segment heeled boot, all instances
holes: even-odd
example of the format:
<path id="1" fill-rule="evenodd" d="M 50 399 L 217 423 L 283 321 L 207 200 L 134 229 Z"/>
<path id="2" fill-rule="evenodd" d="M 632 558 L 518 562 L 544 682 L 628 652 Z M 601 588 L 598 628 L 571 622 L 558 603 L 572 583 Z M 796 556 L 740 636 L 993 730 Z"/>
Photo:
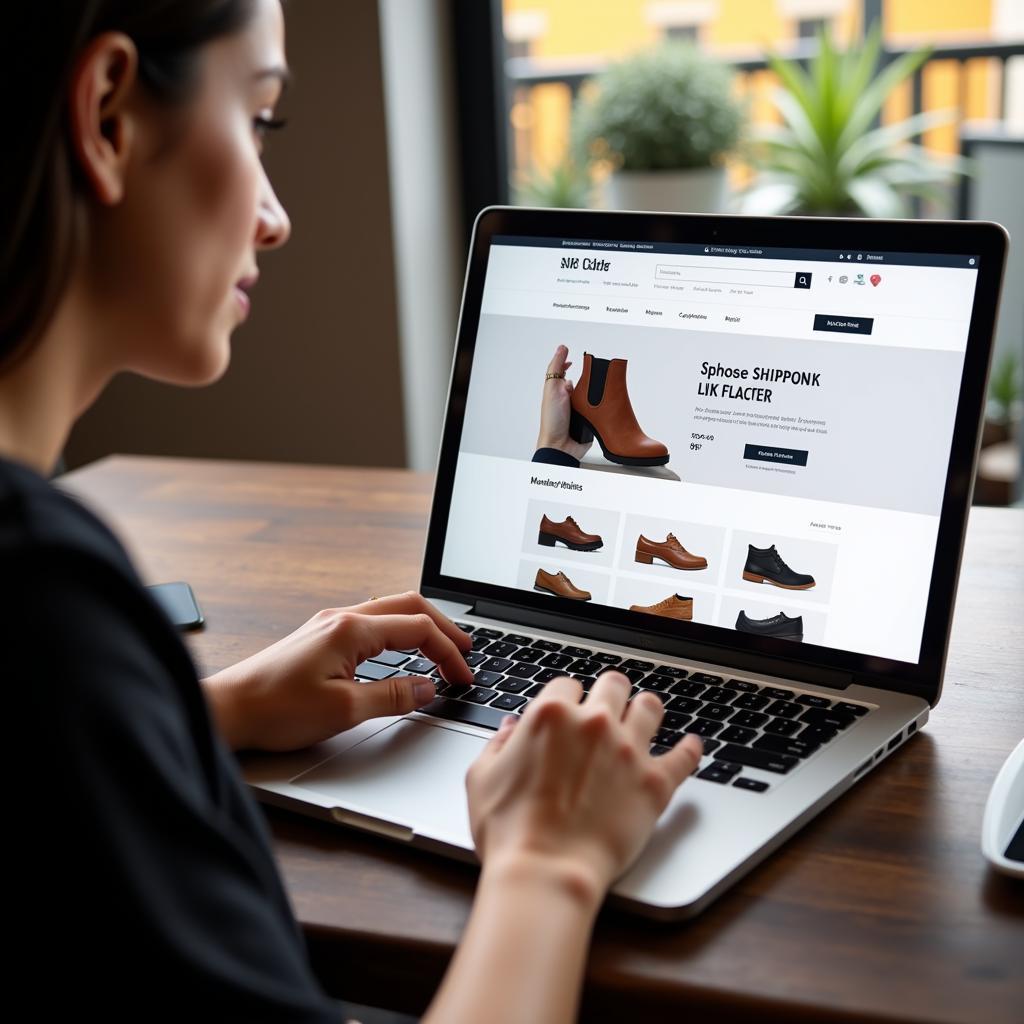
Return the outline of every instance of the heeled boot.
<path id="1" fill-rule="evenodd" d="M 619 358 L 608 360 L 585 353 L 582 373 L 572 392 L 569 434 L 576 442 L 585 443 L 596 437 L 604 456 L 609 461 L 626 466 L 661 466 L 670 461 L 667 446 L 645 435 L 637 422 L 628 393 L 626 381 L 627 360 Z"/>

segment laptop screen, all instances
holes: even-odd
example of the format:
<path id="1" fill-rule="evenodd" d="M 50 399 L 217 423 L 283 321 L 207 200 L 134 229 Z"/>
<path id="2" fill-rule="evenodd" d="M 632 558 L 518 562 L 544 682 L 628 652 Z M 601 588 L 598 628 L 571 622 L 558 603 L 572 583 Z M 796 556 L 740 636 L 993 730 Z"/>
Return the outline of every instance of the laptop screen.
<path id="1" fill-rule="evenodd" d="M 592 240 L 495 235 L 489 251 L 441 564 L 444 576 L 623 610 L 650 626 L 651 616 L 911 663 L 919 659 L 980 256 Z"/>

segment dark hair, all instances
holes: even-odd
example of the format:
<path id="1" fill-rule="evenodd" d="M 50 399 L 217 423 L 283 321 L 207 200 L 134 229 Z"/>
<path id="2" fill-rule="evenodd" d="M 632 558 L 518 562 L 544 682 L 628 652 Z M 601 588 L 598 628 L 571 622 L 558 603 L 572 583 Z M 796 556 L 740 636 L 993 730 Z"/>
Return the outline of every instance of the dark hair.
<path id="1" fill-rule="evenodd" d="M 0 81 L 10 117 L 0 167 L 0 370 L 26 350 L 45 328 L 66 285 L 77 238 L 79 182 L 68 137 L 67 92 L 73 63 L 91 39 L 106 31 L 121 31 L 132 39 L 139 53 L 139 79 L 157 100 L 173 105 L 186 101 L 197 84 L 197 60 L 202 44 L 241 29 L 254 13 L 251 0 L 18 0 L 0 15 L 0 35 L 11 52 L 0 54 Z"/>

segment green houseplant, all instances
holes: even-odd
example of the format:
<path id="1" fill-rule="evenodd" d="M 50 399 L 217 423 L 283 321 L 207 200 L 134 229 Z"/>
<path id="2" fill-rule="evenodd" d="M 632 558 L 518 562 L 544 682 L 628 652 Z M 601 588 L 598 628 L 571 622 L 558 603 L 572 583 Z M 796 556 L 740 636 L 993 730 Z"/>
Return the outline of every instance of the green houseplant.
<path id="1" fill-rule="evenodd" d="M 546 171 L 535 168 L 521 178 L 515 188 L 515 201 L 518 205 L 542 207 L 571 208 L 585 208 L 591 205 L 593 185 L 587 168 L 579 165 L 570 155 Z"/>
<path id="2" fill-rule="evenodd" d="M 669 43 L 611 65 L 597 77 L 577 103 L 573 119 L 574 143 L 587 160 L 608 162 L 613 170 L 608 179 L 607 204 L 615 208 L 713 210 L 722 209 L 725 187 L 723 156 L 736 146 L 744 119 L 742 109 L 731 93 L 732 71 L 687 43 Z"/>
<path id="3" fill-rule="evenodd" d="M 892 217 L 908 215 L 907 200 L 911 195 L 940 197 L 939 187 L 965 171 L 965 162 L 954 157 L 941 160 L 911 139 L 926 130 L 950 120 L 950 112 L 921 113 L 894 124 L 878 127 L 874 123 L 891 91 L 921 67 L 931 52 L 925 48 L 904 55 L 880 68 L 881 32 L 876 24 L 860 47 L 839 53 L 826 33 L 819 33 L 819 50 L 807 69 L 771 54 L 767 60 L 782 84 L 774 96 L 783 124 L 763 127 L 752 136 L 752 150 L 759 173 L 746 192 L 742 205 L 745 212 L 777 214 L 791 213 Z"/>

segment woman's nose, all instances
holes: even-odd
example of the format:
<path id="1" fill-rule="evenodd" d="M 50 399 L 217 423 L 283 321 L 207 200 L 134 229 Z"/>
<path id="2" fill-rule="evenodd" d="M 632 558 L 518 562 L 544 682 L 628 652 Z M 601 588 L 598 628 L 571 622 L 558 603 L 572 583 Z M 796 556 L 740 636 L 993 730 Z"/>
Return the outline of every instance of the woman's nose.
<path id="1" fill-rule="evenodd" d="M 287 214 L 269 183 L 265 181 L 264 194 L 259 204 L 256 238 L 257 249 L 271 249 L 279 247 L 287 241 L 290 235 L 291 225 Z"/>

